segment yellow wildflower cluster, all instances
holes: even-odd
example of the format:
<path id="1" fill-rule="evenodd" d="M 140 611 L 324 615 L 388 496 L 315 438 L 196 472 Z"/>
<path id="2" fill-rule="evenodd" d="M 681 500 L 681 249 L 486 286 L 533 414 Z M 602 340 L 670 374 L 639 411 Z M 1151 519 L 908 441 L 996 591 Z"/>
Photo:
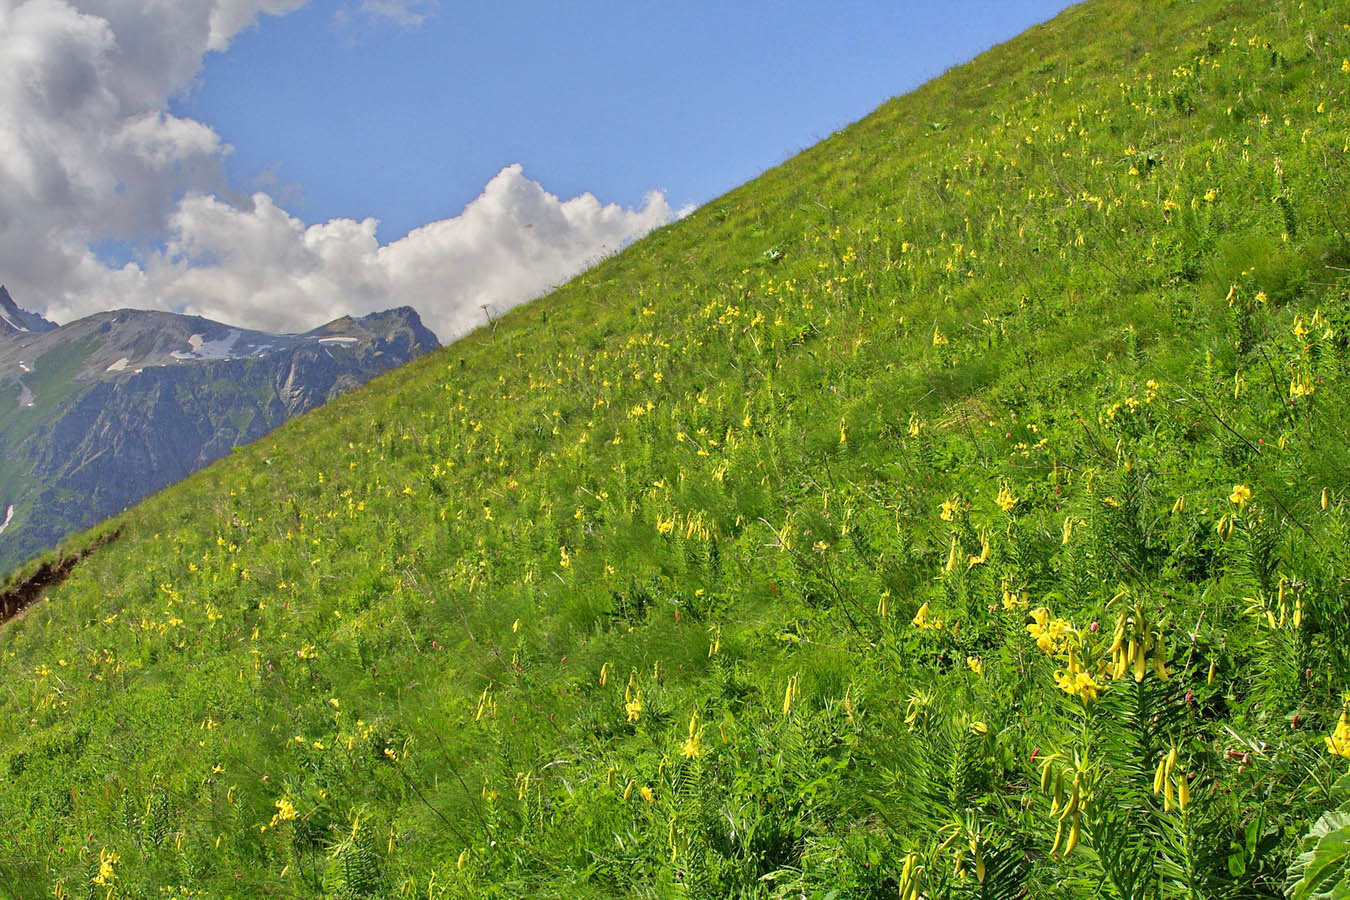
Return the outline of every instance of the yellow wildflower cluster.
<path id="1" fill-rule="evenodd" d="M 1131 671 L 1136 682 L 1142 681 L 1150 666 L 1161 681 L 1167 681 L 1170 677 L 1166 664 L 1167 653 L 1162 626 L 1153 627 L 1142 607 L 1136 603 L 1132 611 L 1122 611 L 1118 616 L 1113 636 L 1113 642 L 1108 651 L 1112 657 L 1111 676 L 1113 680 L 1119 680 Z"/>
<path id="2" fill-rule="evenodd" d="M 656 523 L 658 533 L 664 535 L 674 534 L 683 536 L 686 540 L 710 541 L 714 534 L 714 523 L 707 518 L 701 510 L 685 514 L 673 512 L 668 516 L 658 513 Z"/>
<path id="3" fill-rule="evenodd" d="M 277 812 L 273 817 L 269 824 L 260 828 L 260 830 L 264 831 L 270 828 L 276 828 L 280 823 L 295 820 L 298 816 L 297 810 L 291 800 L 287 797 L 283 797 L 276 802 Z"/>
<path id="4" fill-rule="evenodd" d="M 991 551 L 991 547 L 988 534 L 985 530 L 980 533 L 981 545 L 981 552 L 978 554 L 973 554 L 969 555 L 968 564 L 968 568 L 986 563 L 989 559 Z"/>
<path id="5" fill-rule="evenodd" d="M 702 744 L 702 730 L 699 726 L 699 718 L 697 712 L 691 715 L 689 726 L 688 737 L 682 742 L 680 750 L 682 756 L 689 758 L 698 758 L 706 752 Z"/>
<path id="6" fill-rule="evenodd" d="M 1050 815 L 1057 817 L 1057 831 L 1051 851 L 1052 856 L 1067 856 L 1077 845 L 1081 836 L 1082 804 L 1086 787 L 1088 767 L 1085 760 L 1078 760 L 1073 770 L 1071 779 L 1066 779 L 1065 773 L 1054 765 L 1058 754 L 1050 754 L 1042 763 L 1040 785 L 1041 791 L 1051 798 Z"/>
<path id="7" fill-rule="evenodd" d="M 1189 779 L 1184 773 L 1174 779 L 1173 772 L 1178 759 L 1178 751 L 1175 746 L 1159 761 L 1153 784 L 1153 793 L 1164 795 L 1164 811 L 1169 812 L 1174 804 L 1183 812 L 1186 808 L 1190 800 Z"/>
<path id="8" fill-rule="evenodd" d="M 1076 648 L 1070 647 L 1068 665 L 1066 669 L 1055 671 L 1055 677 L 1058 687 L 1066 693 L 1079 697 L 1085 704 L 1090 703 L 1096 699 L 1098 692 L 1102 687 L 1083 666 L 1078 658 Z"/>
<path id="9" fill-rule="evenodd" d="M 905 858 L 899 882 L 899 900 L 918 900 L 923 895 L 921 891 L 925 869 L 924 865 L 918 865 L 919 857 L 917 853 L 911 852 Z"/>
<path id="10" fill-rule="evenodd" d="M 1295 400 L 1302 397 L 1310 395 L 1315 392 L 1315 386 L 1313 381 L 1310 376 L 1305 373 L 1295 373 L 1291 379 L 1289 390 L 1289 395 L 1291 400 Z"/>
<path id="11" fill-rule="evenodd" d="M 1077 641 L 1078 633 L 1066 619 L 1052 617 L 1047 607 L 1040 607 L 1030 612 L 1034 623 L 1025 627 L 1042 651 L 1049 656 L 1057 656 L 1067 653 L 1071 645 Z"/>
<path id="12" fill-rule="evenodd" d="M 91 883 L 100 886 L 110 886 L 116 880 L 115 867 L 120 860 L 119 855 L 115 852 L 100 848 L 99 868 L 98 873 L 91 879 Z"/>
<path id="13" fill-rule="evenodd" d="M 926 630 L 934 630 L 941 629 L 945 624 L 942 619 L 933 616 L 930 612 L 930 604 L 926 602 L 921 605 L 912 620 L 912 624 L 916 627 Z"/>
<path id="14" fill-rule="evenodd" d="M 1267 594 L 1262 593 L 1257 597 L 1243 597 L 1247 604 L 1246 613 L 1258 617 L 1263 616 L 1271 630 L 1282 630 L 1288 620 L 1295 632 L 1301 629 L 1303 618 L 1301 586 L 1286 576 L 1281 576 L 1273 603 Z M 1294 588 L 1292 605 L 1289 599 L 1290 588 Z"/>
<path id="15" fill-rule="evenodd" d="M 1018 591 L 1010 578 L 1006 576 L 1001 581 L 1001 593 L 1003 609 L 1009 611 L 1028 608 L 1029 603 L 1029 594 L 1026 590 Z"/>

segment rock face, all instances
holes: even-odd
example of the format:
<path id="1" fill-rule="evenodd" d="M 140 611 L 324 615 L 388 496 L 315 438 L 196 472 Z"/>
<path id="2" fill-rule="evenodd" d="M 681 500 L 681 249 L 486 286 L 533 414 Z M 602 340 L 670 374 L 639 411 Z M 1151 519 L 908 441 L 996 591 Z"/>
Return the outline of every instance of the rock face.
<path id="1" fill-rule="evenodd" d="M 53 330 L 58 326 L 39 315 L 25 311 L 17 306 L 4 286 L 0 284 L 0 335 L 23 333 L 38 333 Z"/>
<path id="2" fill-rule="evenodd" d="M 85 529 L 308 410 L 440 345 L 411 308 L 400 308 L 356 319 L 344 317 L 305 334 L 280 335 L 237 329 L 202 318 L 158 312 L 124 310 L 102 313 L 60 327 L 20 308 L 0 286 L 0 523 L 0 575 L 53 546 L 64 536 Z"/>

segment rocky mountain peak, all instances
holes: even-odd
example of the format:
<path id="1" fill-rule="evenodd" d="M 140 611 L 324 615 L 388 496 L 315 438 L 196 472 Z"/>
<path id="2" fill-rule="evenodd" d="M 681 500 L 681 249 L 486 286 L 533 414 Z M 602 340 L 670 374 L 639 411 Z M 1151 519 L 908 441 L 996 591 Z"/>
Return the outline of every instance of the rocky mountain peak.
<path id="1" fill-rule="evenodd" d="M 0 285 L 0 334 L 10 334 L 26 332 L 37 333 L 49 331 L 56 328 L 56 324 L 47 320 L 38 314 L 29 312 L 19 307 L 3 285 Z"/>
<path id="2" fill-rule="evenodd" d="M 103 312 L 58 326 L 22 309 L 0 288 L 0 533 L 0 572 L 52 547 L 64 536 L 87 527 L 297 416 L 382 373 L 440 346 L 412 309 L 405 307 L 356 318 L 344 317 L 302 334 L 267 333 L 171 312 L 124 309 Z"/>

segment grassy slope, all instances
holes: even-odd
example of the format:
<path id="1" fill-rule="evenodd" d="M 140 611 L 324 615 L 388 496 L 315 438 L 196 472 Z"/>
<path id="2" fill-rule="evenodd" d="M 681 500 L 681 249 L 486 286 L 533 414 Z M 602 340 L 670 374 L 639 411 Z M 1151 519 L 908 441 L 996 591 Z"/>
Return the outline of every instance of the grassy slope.
<path id="1" fill-rule="evenodd" d="M 1078 7 L 908 95 L 497 324 L 331 403 L 124 515 L 127 533 L 0 638 L 0 896 L 886 896 L 921 883 L 924 896 L 1275 896 L 1306 826 L 1339 798 L 1331 786 L 1345 763 L 1326 750 L 1347 681 L 1346 524 L 1347 153 L 1350 22 L 1339 3 L 1099 2 Z M 1043 653 L 1026 629 L 1040 605 L 1075 629 Z M 1152 791 L 1157 764 L 1175 748 L 1169 791 L 1190 787 L 1185 813 Z M 1112 680 L 1117 620 L 1147 665 Z M 1101 687 L 1093 703 L 1056 686 L 1082 662 Z"/>

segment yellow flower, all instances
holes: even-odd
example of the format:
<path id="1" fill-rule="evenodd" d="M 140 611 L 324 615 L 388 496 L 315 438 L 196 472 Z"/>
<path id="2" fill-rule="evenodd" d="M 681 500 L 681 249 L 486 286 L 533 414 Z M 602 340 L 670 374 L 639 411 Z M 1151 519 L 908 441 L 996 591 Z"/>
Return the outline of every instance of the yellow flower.
<path id="1" fill-rule="evenodd" d="M 654 800 L 654 791 L 648 786 L 644 786 L 640 789 L 640 793 L 643 799 L 648 803 L 652 803 Z"/>
<path id="2" fill-rule="evenodd" d="M 1242 509 L 1252 496 L 1252 491 L 1246 484 L 1236 484 L 1230 496 L 1230 501 Z"/>
<path id="3" fill-rule="evenodd" d="M 969 556 L 968 568 L 978 565 L 986 563 L 990 556 L 991 548 L 987 533 L 982 532 L 980 536 L 982 545 L 980 554 Z"/>
<path id="4" fill-rule="evenodd" d="M 932 342 L 933 347 L 949 344 L 949 340 L 936 326 L 933 333 Z"/>
<path id="5" fill-rule="evenodd" d="M 1003 609 L 1009 611 L 1021 608 L 1025 608 L 1028 604 L 1028 597 L 1026 591 L 1018 592 L 1014 587 L 1011 579 L 1005 576 L 1001 581 L 1002 601 Z"/>
<path id="6" fill-rule="evenodd" d="M 705 751 L 702 745 L 701 738 L 702 730 L 698 726 L 698 715 L 695 711 L 691 717 L 687 739 L 681 743 L 681 755 L 688 758 L 697 758 L 703 755 Z"/>
<path id="7" fill-rule="evenodd" d="M 99 869 L 98 874 L 90 881 L 94 884 L 104 886 L 112 884 L 116 877 L 114 867 L 120 860 L 119 855 L 104 848 L 100 850 Z"/>
<path id="8" fill-rule="evenodd" d="M 1172 773 L 1179 756 L 1177 748 L 1173 746 L 1168 754 L 1159 761 L 1155 774 L 1153 784 L 1153 791 L 1155 795 L 1161 793 L 1164 797 L 1164 812 L 1170 812 L 1173 801 L 1174 791 L 1174 781 Z M 1189 799 L 1189 786 L 1183 773 L 1179 781 L 1187 785 L 1182 789 L 1188 803 Z"/>
<path id="9" fill-rule="evenodd" d="M 930 615 L 929 603 L 925 602 L 921 606 L 912 620 L 912 624 L 916 627 L 926 630 L 932 630 L 941 629 L 944 624 L 942 620 Z"/>
<path id="10" fill-rule="evenodd" d="M 490 696 L 489 689 L 485 688 L 481 695 L 476 714 L 475 721 L 481 720 L 486 713 L 495 717 L 495 700 Z"/>
<path id="11" fill-rule="evenodd" d="M 1066 693 L 1078 696 L 1085 703 L 1090 703 L 1095 700 L 1101 686 L 1090 673 L 1086 671 L 1078 660 L 1076 652 L 1070 647 L 1069 652 L 1069 664 L 1067 669 L 1056 671 L 1055 676 L 1058 687 Z"/>
<path id="12" fill-rule="evenodd" d="M 630 723 L 635 723 L 639 720 L 643 707 L 643 705 L 640 692 L 636 692 L 625 704 L 625 710 L 627 714 L 627 721 Z"/>
<path id="13" fill-rule="evenodd" d="M 1069 622 L 1061 618 L 1052 618 L 1047 607 L 1040 607 L 1031 612 L 1034 623 L 1025 627 L 1041 650 L 1048 655 L 1059 655 L 1068 651 L 1077 633 Z"/>
<path id="14" fill-rule="evenodd" d="M 273 817 L 268 827 L 274 828 L 281 822 L 293 820 L 297 818 L 297 811 L 292 802 L 287 797 L 283 797 L 275 803 L 278 811 Z"/>
<path id="15" fill-rule="evenodd" d="M 799 694 L 799 675 L 793 675 L 789 677 L 786 685 L 782 710 L 782 714 L 785 716 L 789 715 L 792 706 Z"/>
<path id="16" fill-rule="evenodd" d="M 1001 486 L 995 502 L 1006 512 L 1011 510 L 1017 504 L 1018 499 L 1011 491 L 1006 483 Z"/>
<path id="17" fill-rule="evenodd" d="M 983 675 L 985 670 L 985 666 L 981 658 L 977 657 L 968 657 L 967 662 L 967 667 L 973 672 L 978 675 Z"/>
<path id="18" fill-rule="evenodd" d="M 940 518 L 945 521 L 952 521 L 960 510 L 960 506 L 959 497 L 955 496 L 941 503 L 940 512 Z"/>
<path id="19" fill-rule="evenodd" d="M 953 534 L 950 547 L 948 559 L 944 567 L 944 571 L 951 572 L 956 567 L 959 557 L 959 549 L 957 535 Z"/>
<path id="20" fill-rule="evenodd" d="M 1307 374 L 1297 374 L 1291 379 L 1289 393 L 1291 400 L 1313 394 L 1315 387 L 1312 380 Z"/>
<path id="21" fill-rule="evenodd" d="M 1350 721 L 1347 717 L 1347 713 L 1343 711 L 1333 734 L 1325 738 L 1326 745 L 1330 753 L 1350 759 Z"/>

